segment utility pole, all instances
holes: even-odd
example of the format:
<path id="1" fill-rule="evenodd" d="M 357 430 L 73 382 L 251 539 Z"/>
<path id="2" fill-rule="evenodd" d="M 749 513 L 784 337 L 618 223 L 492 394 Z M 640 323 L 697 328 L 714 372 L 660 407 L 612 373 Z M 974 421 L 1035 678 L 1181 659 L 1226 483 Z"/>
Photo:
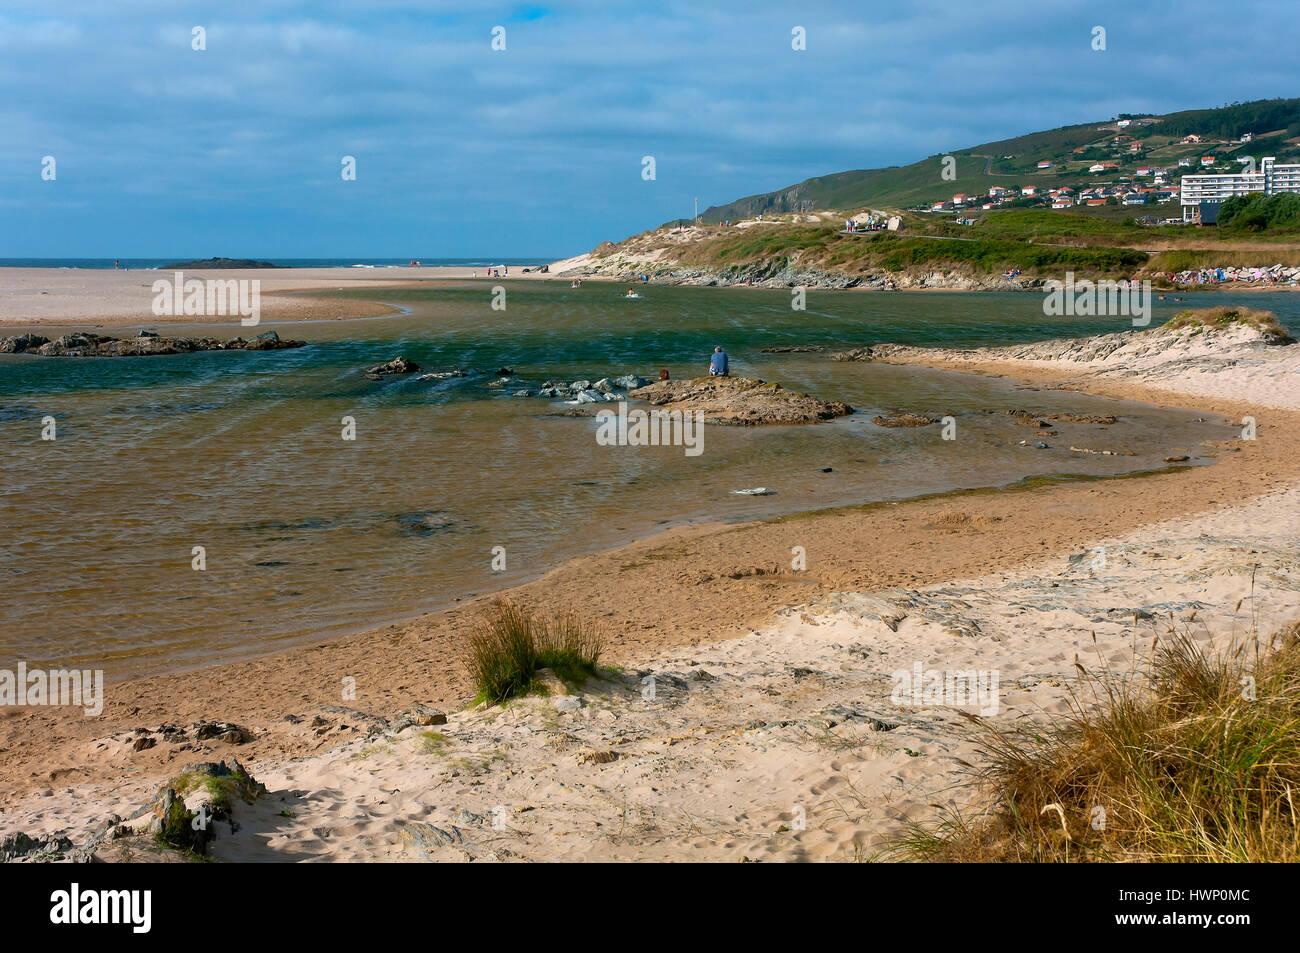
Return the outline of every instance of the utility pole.
<path id="1" fill-rule="evenodd" d="M 694 213 L 693 222 L 698 224 L 698 197 L 695 197 L 694 202 Z"/>

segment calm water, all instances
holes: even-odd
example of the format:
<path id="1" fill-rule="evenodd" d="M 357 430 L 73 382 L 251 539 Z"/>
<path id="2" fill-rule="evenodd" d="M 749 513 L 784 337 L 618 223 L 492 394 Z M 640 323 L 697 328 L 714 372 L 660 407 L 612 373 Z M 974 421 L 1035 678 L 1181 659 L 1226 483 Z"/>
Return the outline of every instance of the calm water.
<path id="1" fill-rule="evenodd" d="M 766 517 L 801 509 L 1008 483 L 1043 473 L 1107 474 L 1158 467 L 1166 453 L 1236 432 L 1194 416 L 923 369 L 835 363 L 825 354 L 763 354 L 761 348 L 792 344 L 848 345 L 884 341 L 977 345 L 1117 330 L 1116 322 L 1045 320 L 1038 297 L 1026 295 L 810 293 L 807 312 L 791 312 L 787 291 L 648 287 L 640 301 L 625 301 L 612 285 L 509 284 L 507 311 L 492 311 L 487 285 L 383 292 L 384 300 L 411 309 L 400 317 L 278 327 L 311 346 L 279 353 L 222 353 L 116 360 L 72 360 L 0 355 L 0 664 L 96 663 L 112 678 L 259 653 L 416 614 L 465 596 L 538 576 L 568 556 L 610 548 L 673 523 Z M 555 416 L 564 405 L 509 395 L 551 377 L 571 380 L 669 368 L 675 378 L 699 374 L 715 342 L 732 354 L 733 371 L 849 402 L 859 412 L 829 425 L 754 429 L 706 427 L 703 455 L 687 458 L 680 448 L 610 448 L 597 445 L 592 421 Z M 1048 451 L 1017 446 L 1035 435 L 996 410 L 1118 414 L 1114 428 L 1062 424 Z M 476 372 L 464 379 L 366 381 L 363 369 L 402 353 L 430 371 L 458 366 Z M 869 422 L 882 409 L 956 416 L 960 438 L 942 442 L 938 428 L 882 429 Z M 1292 327 L 1300 327 L 1300 295 L 1250 295 L 1193 299 L 1192 307 L 1236 300 L 1277 311 Z M 1071 445 L 1139 450 L 1135 458 L 1070 454 Z M 39 439 L 44 415 L 57 418 L 57 441 Z M 356 418 L 356 442 L 340 439 L 343 416 Z M 506 547 L 507 571 L 490 569 L 494 546 Z M 739 497 L 731 491 L 760 485 L 773 492 L 767 497 Z M 195 545 L 206 548 L 206 572 L 190 568 Z M 513 367 L 516 379 L 501 388 L 491 371 Z M 1177 306 L 1157 307 L 1157 323 Z"/>

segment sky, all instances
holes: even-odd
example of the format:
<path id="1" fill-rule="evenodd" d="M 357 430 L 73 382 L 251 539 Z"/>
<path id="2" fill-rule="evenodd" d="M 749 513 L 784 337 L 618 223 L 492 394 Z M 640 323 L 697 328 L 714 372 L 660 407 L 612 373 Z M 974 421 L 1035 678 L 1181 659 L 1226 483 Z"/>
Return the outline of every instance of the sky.
<path id="1" fill-rule="evenodd" d="M 582 0 L 572 3 L 226 0 L 220 3 L 0 0 L 0 257 L 564 257 L 613 241 L 708 207 L 831 172 L 896 165 L 1001 138 L 1133 112 L 1157 113 L 1297 94 L 1294 2 L 1122 2 L 879 2 L 799 3 Z M 1105 28 L 1105 50 L 1092 49 L 1097 26 Z M 346 156 L 355 159 L 355 179 L 343 177 Z M 800 26 L 806 49 L 793 49 Z"/>

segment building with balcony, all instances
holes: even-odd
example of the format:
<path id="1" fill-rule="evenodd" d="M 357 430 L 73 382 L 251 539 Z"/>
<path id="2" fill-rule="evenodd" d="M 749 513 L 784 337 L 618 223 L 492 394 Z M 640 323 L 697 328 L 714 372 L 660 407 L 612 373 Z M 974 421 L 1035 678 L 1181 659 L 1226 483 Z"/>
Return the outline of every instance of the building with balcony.
<path id="1" fill-rule="evenodd" d="M 1218 205 L 1231 198 L 1259 192 L 1269 195 L 1285 192 L 1300 193 L 1300 164 L 1277 164 L 1274 156 L 1261 159 L 1259 170 L 1255 172 L 1182 175 L 1180 194 L 1184 220 L 1208 223 L 1217 220 Z"/>

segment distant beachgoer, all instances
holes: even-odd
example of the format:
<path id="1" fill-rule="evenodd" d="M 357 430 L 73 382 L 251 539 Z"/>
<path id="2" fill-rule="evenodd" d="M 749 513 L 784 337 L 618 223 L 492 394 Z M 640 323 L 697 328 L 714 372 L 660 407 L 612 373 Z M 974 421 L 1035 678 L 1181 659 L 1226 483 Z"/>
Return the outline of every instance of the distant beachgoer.
<path id="1" fill-rule="evenodd" d="M 709 372 L 710 376 L 728 376 L 729 371 L 727 354 L 723 350 L 721 346 L 716 346 L 713 354 L 711 358 Z"/>
<path id="2" fill-rule="evenodd" d="M 120 267 L 120 262 L 119 260 L 115 260 L 114 265 L 115 270 L 118 270 Z"/>
<path id="3" fill-rule="evenodd" d="M 658 377 L 660 381 L 665 381 L 670 380 L 670 375 L 668 369 L 665 368 L 660 370 Z"/>

